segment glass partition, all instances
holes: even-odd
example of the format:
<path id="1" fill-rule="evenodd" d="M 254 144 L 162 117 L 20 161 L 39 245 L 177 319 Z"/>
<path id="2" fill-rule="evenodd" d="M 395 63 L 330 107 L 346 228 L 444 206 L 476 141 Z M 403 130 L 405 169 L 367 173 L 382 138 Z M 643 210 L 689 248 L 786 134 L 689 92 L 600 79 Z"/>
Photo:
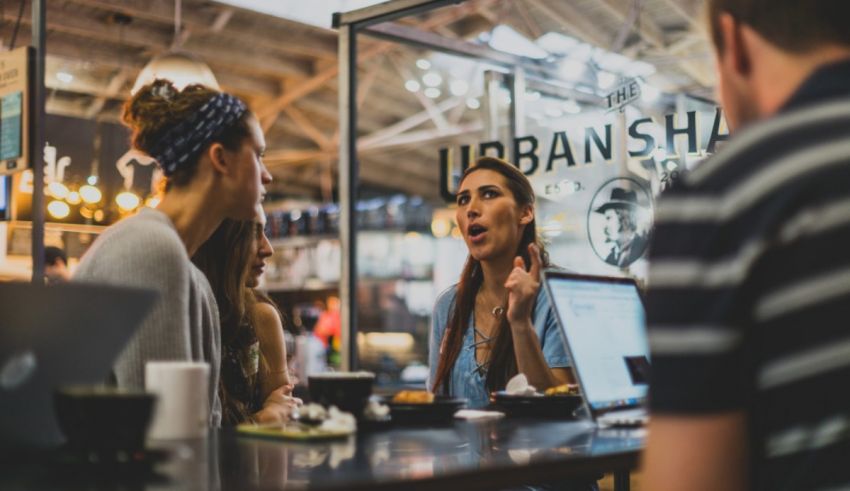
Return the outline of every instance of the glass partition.
<path id="1" fill-rule="evenodd" d="M 582 11 L 559 0 L 519 0 L 515 2 L 471 1 L 459 6 L 439 6 L 387 22 L 355 24 L 360 54 L 356 70 L 358 93 L 356 152 L 359 163 L 359 199 L 373 198 L 386 203 L 379 213 L 396 225 L 378 231 L 368 223 L 375 210 L 358 204 L 357 223 L 373 229 L 357 235 L 355 327 L 360 367 L 378 372 L 380 381 L 390 384 L 421 381 L 426 357 L 431 304 L 439 292 L 456 282 L 467 253 L 454 222 L 453 195 L 459 174 L 481 155 L 497 155 L 517 165 L 529 177 L 537 196 L 537 223 L 555 265 L 585 274 L 628 276 L 643 282 L 647 273 L 646 249 L 651 233 L 655 198 L 686 169 L 693 167 L 727 138 L 726 124 L 710 92 L 710 66 L 658 51 L 637 49 L 647 44 L 645 26 L 629 26 L 626 11 L 615 27 L 580 23 Z M 390 211 L 392 195 L 401 204 L 420 199 L 430 211 L 430 223 L 400 226 Z M 637 18 L 664 22 L 669 13 L 640 11 Z M 363 87 L 380 80 L 380 93 Z"/>

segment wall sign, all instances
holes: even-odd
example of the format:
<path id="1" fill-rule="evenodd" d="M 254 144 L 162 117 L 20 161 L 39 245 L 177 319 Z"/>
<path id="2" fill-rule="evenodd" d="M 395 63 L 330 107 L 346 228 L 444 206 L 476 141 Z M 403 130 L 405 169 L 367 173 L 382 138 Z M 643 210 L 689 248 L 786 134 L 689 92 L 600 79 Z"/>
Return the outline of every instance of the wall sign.
<path id="1" fill-rule="evenodd" d="M 7 174 L 12 174 L 26 169 L 30 164 L 28 156 L 28 134 L 30 91 L 30 71 L 33 49 L 29 47 L 22 47 L 12 51 L 0 53 L 0 175 Z"/>
<path id="2" fill-rule="evenodd" d="M 563 168 L 573 168 L 593 165 L 599 160 L 610 162 L 614 153 L 614 144 L 623 141 L 613 136 L 613 123 L 601 126 L 588 126 L 583 128 L 555 131 L 549 142 L 542 142 L 534 135 L 513 138 L 512 149 L 517 161 L 512 162 L 529 177 L 547 173 L 556 173 Z M 687 138 L 687 154 L 714 153 L 717 144 L 730 138 L 728 133 L 720 133 L 723 126 L 723 115 L 720 108 L 716 108 L 710 136 L 706 142 L 699 141 L 698 129 L 699 121 L 696 110 L 687 112 L 684 118 L 677 118 L 675 113 L 664 115 L 664 135 L 660 142 L 649 129 L 655 121 L 648 117 L 634 120 L 627 127 L 627 142 L 635 142 L 639 148 L 626 151 L 629 158 L 640 160 L 650 159 L 658 147 L 665 149 L 669 158 L 676 157 L 676 138 Z M 505 145 L 499 141 L 480 142 L 477 146 L 462 145 L 459 152 L 461 173 L 469 167 L 478 156 L 492 155 L 505 159 L 507 154 Z M 458 165 L 450 148 L 440 148 L 439 152 L 440 172 L 440 194 L 446 202 L 454 202 L 455 197 L 451 188 L 454 184 L 454 171 Z M 575 152 L 574 148 L 583 148 L 583 152 Z"/>
<path id="3" fill-rule="evenodd" d="M 701 159 L 715 152 L 718 145 L 729 138 L 722 111 L 717 107 L 693 105 L 686 112 L 647 117 L 627 106 L 623 113 L 613 115 L 602 110 L 568 117 L 552 127 L 551 123 L 532 125 L 533 133 L 506 141 L 488 141 L 439 149 L 440 194 L 448 202 L 453 202 L 460 174 L 475 163 L 476 157 L 487 155 L 509 160 L 528 177 L 538 199 L 536 209 L 538 228 L 554 264 L 587 274 L 613 275 L 622 274 L 641 278 L 647 271 L 646 251 L 653 226 L 653 198 L 676 179 L 676 175 L 694 165 Z M 639 93 L 630 93 L 626 83 L 625 93 L 611 95 L 612 108 L 624 103 Z"/>
<path id="4" fill-rule="evenodd" d="M 588 239 L 595 254 L 602 260 L 612 266 L 626 268 L 642 256 L 648 244 L 649 235 L 652 228 L 652 201 L 650 193 L 637 180 L 629 178 L 614 178 L 604 183 L 596 192 L 590 203 L 587 215 L 587 225 Z"/>
<path id="5" fill-rule="evenodd" d="M 640 84 L 635 79 L 631 79 L 617 87 L 609 94 L 605 98 L 609 111 L 618 110 L 623 108 L 640 98 L 641 94 Z"/>

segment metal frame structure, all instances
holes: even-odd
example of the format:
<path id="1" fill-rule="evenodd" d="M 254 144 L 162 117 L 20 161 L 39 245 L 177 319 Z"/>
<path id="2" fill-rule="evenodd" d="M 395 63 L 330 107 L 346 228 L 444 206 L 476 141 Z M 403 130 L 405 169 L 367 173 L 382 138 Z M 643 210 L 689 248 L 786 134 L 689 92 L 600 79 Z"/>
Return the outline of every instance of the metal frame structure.
<path id="1" fill-rule="evenodd" d="M 498 133 L 497 121 L 488 121 L 496 115 L 493 105 L 497 85 L 505 81 L 511 92 L 510 129 L 512 139 L 524 131 L 524 94 L 527 86 L 554 96 L 575 97 L 583 102 L 602 105 L 602 101 L 580 92 L 548 83 L 541 77 L 553 73 L 551 68 L 537 61 L 507 54 L 485 47 L 462 41 L 444 38 L 429 32 L 394 24 L 381 24 L 404 17 L 459 3 L 464 0 L 395 0 L 343 14 L 334 14 L 333 24 L 339 31 L 339 133 L 340 137 L 339 158 L 340 240 L 342 249 L 340 297 L 341 301 L 342 370 L 357 370 L 358 366 L 356 285 L 357 287 L 357 240 L 356 209 L 359 166 L 357 151 L 357 36 L 361 33 L 417 47 L 484 60 L 509 69 L 510 73 L 500 74 L 490 71 L 485 78 L 485 113 L 489 116 L 484 128 L 492 137 Z M 629 471 L 615 472 L 615 490 L 628 491 L 630 486 Z"/>
<path id="2" fill-rule="evenodd" d="M 495 92 L 502 83 L 511 91 L 511 100 L 509 128 L 511 139 L 525 132 L 524 94 L 527 87 L 555 97 L 573 98 L 585 103 L 604 106 L 601 98 L 546 81 L 559 78 L 556 67 L 547 62 L 501 52 L 487 46 L 441 36 L 432 32 L 390 22 L 405 17 L 423 13 L 447 6 L 463 3 L 464 0 L 394 0 L 351 12 L 334 14 L 333 26 L 339 30 L 339 160 L 340 242 L 342 250 L 340 296 L 341 304 L 342 370 L 354 370 L 358 369 L 357 348 L 357 311 L 356 296 L 357 274 L 356 206 L 359 170 L 357 136 L 357 73 L 358 51 L 357 36 L 361 34 L 406 45 L 484 61 L 505 69 L 505 73 L 489 71 L 485 77 L 484 113 L 486 117 L 484 128 L 490 138 L 498 138 L 498 120 L 495 108 Z"/>
<path id="3" fill-rule="evenodd" d="M 359 167 L 357 156 L 357 35 L 371 26 L 400 18 L 425 12 L 448 5 L 460 3 L 464 0 L 399 0 L 380 4 L 346 13 L 334 13 L 333 26 L 339 30 L 339 49 L 338 53 L 339 69 L 339 159 L 340 243 L 342 251 L 340 289 L 341 311 L 341 364 L 343 370 L 354 370 L 358 369 L 357 344 L 357 311 L 356 298 L 357 272 L 356 208 Z M 396 40 L 403 40 L 402 36 L 398 36 Z"/>
<path id="4" fill-rule="evenodd" d="M 31 9 L 32 21 L 32 43 L 35 60 L 30 64 L 31 70 L 29 79 L 30 91 L 29 107 L 30 115 L 27 131 L 29 132 L 28 145 L 29 164 L 33 172 L 32 223 L 31 235 L 32 251 L 32 283 L 43 284 L 45 267 L 44 248 L 45 221 L 44 170 L 43 152 L 44 144 L 45 107 L 46 11 L 46 0 L 33 0 Z"/>

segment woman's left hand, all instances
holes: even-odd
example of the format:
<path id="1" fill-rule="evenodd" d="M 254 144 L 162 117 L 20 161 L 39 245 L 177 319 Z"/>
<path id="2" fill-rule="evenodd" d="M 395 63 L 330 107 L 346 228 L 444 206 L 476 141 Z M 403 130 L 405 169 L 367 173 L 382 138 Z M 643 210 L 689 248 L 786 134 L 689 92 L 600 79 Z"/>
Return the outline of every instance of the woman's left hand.
<path id="1" fill-rule="evenodd" d="M 508 299 L 507 318 L 512 327 L 526 321 L 530 322 L 533 305 L 540 287 L 539 277 L 541 265 L 540 250 L 535 244 L 529 244 L 528 248 L 531 261 L 530 271 L 526 271 L 522 257 L 518 256 L 514 259 L 514 267 L 505 284 L 509 292 Z"/>
<path id="2" fill-rule="evenodd" d="M 286 392 L 288 386 L 284 386 L 272 392 L 265 400 L 263 406 L 254 416 L 255 421 L 259 423 L 282 423 L 290 420 L 294 409 L 302 405 L 303 403 L 300 398 L 293 397 Z"/>

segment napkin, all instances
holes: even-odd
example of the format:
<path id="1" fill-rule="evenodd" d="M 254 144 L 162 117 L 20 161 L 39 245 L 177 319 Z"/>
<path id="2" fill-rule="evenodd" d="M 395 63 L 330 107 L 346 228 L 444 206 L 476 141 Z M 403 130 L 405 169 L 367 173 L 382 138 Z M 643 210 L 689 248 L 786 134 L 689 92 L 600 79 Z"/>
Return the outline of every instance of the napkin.
<path id="1" fill-rule="evenodd" d="M 463 409 L 456 412 L 454 416 L 459 419 L 474 420 L 496 419 L 506 416 L 503 412 L 496 411 L 476 410 L 468 409 Z"/>
<path id="2" fill-rule="evenodd" d="M 330 406 L 328 413 L 328 419 L 324 420 L 319 427 L 320 430 L 332 432 L 354 432 L 356 429 L 356 421 L 354 417 L 351 413 L 341 411 L 334 406 Z"/>
<path id="3" fill-rule="evenodd" d="M 521 396 L 530 396 L 539 395 L 535 387 L 529 384 L 527 378 L 524 374 L 520 373 L 510 379 L 506 385 L 505 391 L 508 395 Z"/>

